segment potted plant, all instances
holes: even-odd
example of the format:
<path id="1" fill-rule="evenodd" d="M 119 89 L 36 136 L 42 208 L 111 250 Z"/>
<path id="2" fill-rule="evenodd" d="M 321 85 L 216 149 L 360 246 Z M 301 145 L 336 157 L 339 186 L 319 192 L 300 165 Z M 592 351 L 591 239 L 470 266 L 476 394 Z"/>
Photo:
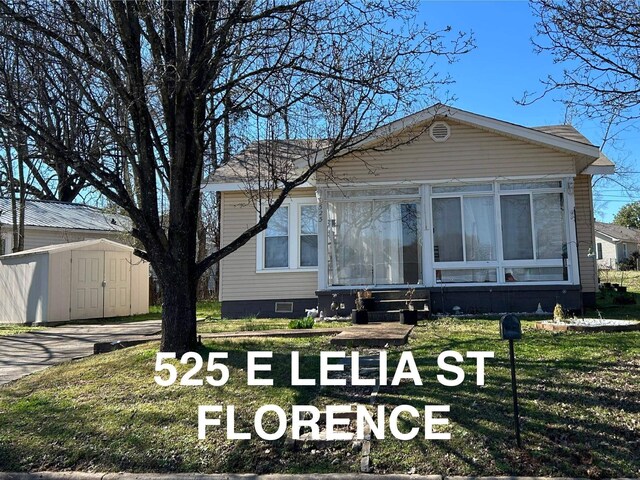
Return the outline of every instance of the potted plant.
<path id="1" fill-rule="evenodd" d="M 414 307 L 412 303 L 415 292 L 415 288 L 409 288 L 405 296 L 406 298 L 406 309 L 400 310 L 400 323 L 408 325 L 417 325 L 417 312 Z"/>
<path id="2" fill-rule="evenodd" d="M 624 277 L 625 273 L 624 269 L 621 269 L 621 275 L 620 282 L 616 287 L 616 291 L 620 293 L 626 293 L 627 291 L 627 287 L 623 286 L 624 281 Z"/>
<path id="3" fill-rule="evenodd" d="M 560 303 L 556 303 L 553 313 L 553 320 L 556 322 L 565 322 L 563 321 L 567 319 L 567 313 L 564 308 Z"/>
<path id="4" fill-rule="evenodd" d="M 356 295 L 355 304 L 356 308 L 352 312 L 352 323 L 357 324 L 368 324 L 368 313 L 365 308 L 362 296 L 362 292 L 358 291 Z"/>
<path id="5" fill-rule="evenodd" d="M 373 297 L 371 290 L 365 289 L 360 292 L 361 296 L 362 303 L 365 310 L 370 311 L 374 311 L 375 309 L 375 300 Z"/>

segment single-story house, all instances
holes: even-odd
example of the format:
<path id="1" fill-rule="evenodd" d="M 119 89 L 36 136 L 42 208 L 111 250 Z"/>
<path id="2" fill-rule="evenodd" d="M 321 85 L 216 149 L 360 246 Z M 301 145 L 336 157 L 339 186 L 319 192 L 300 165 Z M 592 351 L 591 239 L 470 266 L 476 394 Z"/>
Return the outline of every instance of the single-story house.
<path id="1" fill-rule="evenodd" d="M 527 127 L 442 105 L 436 105 L 375 130 L 355 149 L 343 153 L 292 194 L 270 220 L 268 228 L 220 262 L 220 297 L 223 317 L 303 315 L 305 309 L 317 307 L 327 316 L 350 311 L 357 290 L 370 289 L 380 309 L 400 307 L 408 288 L 416 288 L 416 296 L 433 312 L 533 312 L 540 305 L 550 312 L 557 301 L 570 310 L 595 303 L 597 268 L 593 253 L 594 231 L 591 175 L 614 173 L 614 164 L 570 125 Z M 226 245 L 258 221 L 256 205 L 247 188 L 256 172 L 244 172 L 252 163 L 245 158 L 218 170 L 202 188 L 221 193 L 221 246 Z M 291 160 L 293 167 L 307 164 L 314 155 L 322 155 L 322 142 L 293 141 L 301 157 Z M 370 148 L 394 138 L 411 138 L 392 149 Z"/>
<path id="2" fill-rule="evenodd" d="M 627 260 L 631 254 L 640 250 L 640 230 L 609 223 L 595 222 L 596 255 L 598 266 L 602 268 L 613 269 L 618 269 L 618 263 Z"/>
<path id="3" fill-rule="evenodd" d="M 129 243 L 130 220 L 124 216 L 106 212 L 93 206 L 53 201 L 27 200 L 25 206 L 24 246 L 25 250 L 51 245 L 102 238 L 121 243 Z M 12 253 L 13 243 L 12 227 L 13 223 L 10 198 L 0 198 L 0 255 Z"/>

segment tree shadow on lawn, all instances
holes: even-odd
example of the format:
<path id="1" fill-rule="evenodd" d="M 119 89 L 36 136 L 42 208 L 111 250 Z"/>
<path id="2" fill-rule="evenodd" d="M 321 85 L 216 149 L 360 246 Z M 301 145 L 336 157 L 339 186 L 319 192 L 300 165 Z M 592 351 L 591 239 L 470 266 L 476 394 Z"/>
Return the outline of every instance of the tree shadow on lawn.
<path id="1" fill-rule="evenodd" d="M 51 370 L 39 379 L 46 387 L 36 379 L 28 377 L 0 390 L 0 409 L 3 420 L 0 426 L 0 471 L 49 470 L 129 471 L 134 472 L 236 472 L 349 471 L 357 467 L 353 460 L 345 455 L 310 455 L 285 448 L 284 438 L 273 442 L 262 441 L 253 430 L 254 410 L 268 402 L 281 406 L 290 417 L 291 404 L 309 403 L 318 392 L 312 387 L 291 387 L 289 376 L 290 354 L 274 350 L 271 375 L 275 381 L 273 387 L 246 387 L 246 349 L 266 350 L 265 343 L 244 342 L 240 345 L 229 342 L 200 350 L 204 358 L 209 351 L 228 351 L 231 379 L 225 387 L 157 386 L 153 380 L 154 350 L 122 351 L 77 363 L 75 369 Z M 208 428 L 206 440 L 198 440 L 197 414 L 199 404 L 234 404 L 236 408 L 236 431 L 251 432 L 253 439 L 244 441 L 227 440 L 224 413 L 221 427 Z M 301 375 L 312 375 L 317 370 L 318 355 L 301 351 Z M 120 363 L 129 365 L 126 371 L 138 377 L 129 381 L 123 379 L 129 374 L 112 371 Z M 264 427 L 266 431 L 276 431 L 275 419 L 265 416 Z M 181 376 L 194 365 L 181 365 L 176 361 Z M 207 374 L 203 371 L 193 378 L 202 378 Z"/>
<path id="2" fill-rule="evenodd" d="M 421 387 L 408 384 L 384 388 L 378 402 L 389 405 L 411 404 L 421 412 L 426 404 L 451 405 L 450 417 L 452 437 L 451 441 L 425 441 L 423 437 L 415 443 L 427 469 L 436 468 L 429 473 L 536 475 L 593 476 L 636 476 L 633 465 L 640 465 L 638 454 L 638 427 L 634 427 L 627 421 L 640 410 L 640 390 L 632 386 L 625 396 L 616 386 L 596 385 L 599 369 L 606 382 L 608 369 L 619 365 L 580 360 L 548 361 L 519 360 L 517 366 L 519 374 L 518 382 L 524 450 L 514 449 L 513 411 L 509 362 L 505 359 L 494 359 L 487 369 L 485 386 L 475 386 L 475 376 L 471 375 L 459 387 L 445 387 L 436 382 L 436 367 L 432 359 L 416 358 L 423 377 L 430 380 Z M 407 420 L 406 429 L 419 425 L 419 420 Z M 386 468 L 384 453 L 375 459 Z M 585 372 L 590 372 L 590 378 L 580 379 Z M 630 378 L 634 378 L 633 372 L 628 372 Z M 453 455 L 455 462 L 448 461 Z"/>

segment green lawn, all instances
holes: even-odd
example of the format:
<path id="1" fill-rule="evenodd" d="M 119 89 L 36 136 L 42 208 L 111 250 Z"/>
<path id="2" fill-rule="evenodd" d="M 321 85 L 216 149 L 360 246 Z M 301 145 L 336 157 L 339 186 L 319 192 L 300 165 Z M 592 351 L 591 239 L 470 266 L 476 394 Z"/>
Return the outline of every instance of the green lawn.
<path id="1" fill-rule="evenodd" d="M 614 291 L 601 291 L 596 294 L 597 309 L 587 309 L 586 314 L 591 317 L 598 317 L 618 319 L 631 319 L 640 320 L 640 272 L 634 271 L 624 271 L 600 270 L 599 275 L 601 282 L 617 283 L 627 287 L 629 293 L 625 296 L 634 298 L 635 304 L 623 305 L 616 302 L 616 298 L 622 295 Z"/>
<path id="2" fill-rule="evenodd" d="M 370 450 L 375 472 L 416 473 L 450 475 L 537 475 L 591 477 L 640 477 L 640 332 L 562 334 L 533 330 L 533 322 L 524 322 L 524 339 L 516 344 L 524 450 L 514 447 L 510 378 L 506 343 L 499 341 L 496 320 L 442 320 L 417 326 L 407 348 L 413 352 L 425 383 L 421 388 L 407 383 L 381 390 L 381 401 L 391 409 L 394 405 L 411 404 L 421 410 L 425 404 L 449 404 L 451 441 L 400 441 L 389 438 L 374 441 Z M 288 411 L 291 404 L 335 404 L 356 402 L 363 389 L 304 387 L 290 387 L 289 351 L 302 351 L 302 376 L 317 377 L 319 351 L 332 349 L 327 337 L 298 339 L 243 340 L 206 342 L 206 348 L 229 352 L 230 382 L 223 387 L 157 386 L 152 379 L 156 345 L 149 344 L 49 368 L 0 389 L 0 470 L 56 470 L 192 472 L 347 472 L 359 470 L 360 455 L 346 442 L 336 442 L 329 448 L 308 447 L 293 451 L 281 441 L 268 442 L 261 440 L 226 441 L 224 429 L 210 428 L 207 440 L 197 440 L 197 406 L 201 404 L 236 405 L 236 431 L 252 431 L 253 413 L 262 405 L 273 402 Z M 485 387 L 475 386 L 473 374 L 459 387 L 445 387 L 436 382 L 436 355 L 446 349 L 495 351 L 496 358 L 487 362 Z M 274 387 L 247 387 L 245 357 L 246 350 L 273 350 Z M 400 350 L 391 348 L 388 376 L 392 376 Z M 420 422 L 406 419 L 402 423 L 407 428 Z"/>
<path id="3" fill-rule="evenodd" d="M 0 336 L 12 335 L 40 330 L 43 327 L 35 327 L 23 325 L 5 324 L 0 324 Z"/>

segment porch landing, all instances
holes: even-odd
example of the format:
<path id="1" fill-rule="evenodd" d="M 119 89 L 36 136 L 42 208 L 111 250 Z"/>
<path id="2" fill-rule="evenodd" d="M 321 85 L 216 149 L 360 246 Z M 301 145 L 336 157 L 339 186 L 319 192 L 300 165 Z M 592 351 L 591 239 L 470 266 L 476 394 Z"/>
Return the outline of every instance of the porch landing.
<path id="1" fill-rule="evenodd" d="M 387 345 L 392 346 L 398 346 L 406 344 L 409 336 L 414 326 L 401 324 L 389 323 L 371 323 L 363 325 L 354 325 L 331 339 L 330 344 L 338 346 L 351 346 L 376 347 L 381 348 Z"/>

